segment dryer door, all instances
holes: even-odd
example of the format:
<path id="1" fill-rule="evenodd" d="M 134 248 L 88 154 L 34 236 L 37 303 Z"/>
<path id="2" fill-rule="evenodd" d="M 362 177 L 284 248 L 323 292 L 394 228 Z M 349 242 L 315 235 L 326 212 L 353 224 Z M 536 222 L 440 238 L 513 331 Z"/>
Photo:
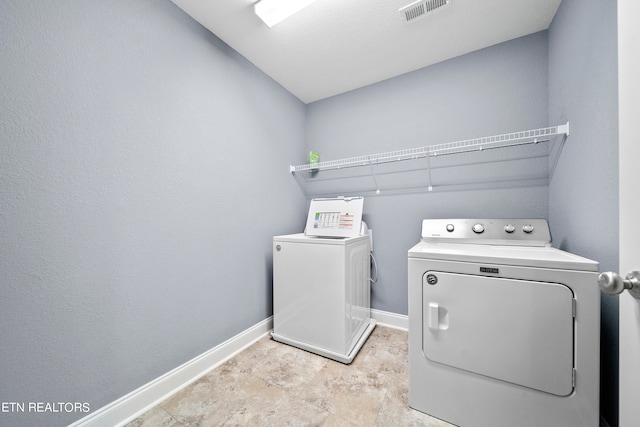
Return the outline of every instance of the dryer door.
<path id="1" fill-rule="evenodd" d="M 423 352 L 429 360 L 456 368 L 560 396 L 566 396 L 572 393 L 574 385 L 573 353 L 574 347 L 573 293 L 569 288 L 561 284 L 481 276 L 435 271 L 428 271 L 423 278 Z"/>

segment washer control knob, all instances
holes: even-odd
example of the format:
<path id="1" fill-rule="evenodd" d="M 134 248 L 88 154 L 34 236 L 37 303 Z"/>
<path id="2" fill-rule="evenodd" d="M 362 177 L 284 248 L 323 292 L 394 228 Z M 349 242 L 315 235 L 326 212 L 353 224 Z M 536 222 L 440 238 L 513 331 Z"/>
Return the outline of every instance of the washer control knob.
<path id="1" fill-rule="evenodd" d="M 455 228 L 453 224 L 447 224 L 446 226 L 446 230 L 449 232 L 453 232 Z"/>
<path id="2" fill-rule="evenodd" d="M 485 230 L 485 228 L 483 224 L 477 223 L 473 225 L 472 229 L 476 234 L 480 234 L 484 232 Z"/>
<path id="3" fill-rule="evenodd" d="M 530 224 L 525 224 L 522 229 L 525 233 L 529 234 L 533 232 L 534 230 L 534 226 Z"/>
<path id="4" fill-rule="evenodd" d="M 515 231 L 515 227 L 511 224 L 507 224 L 506 226 L 505 224 L 504 230 L 505 232 L 510 234 L 514 232 Z"/>

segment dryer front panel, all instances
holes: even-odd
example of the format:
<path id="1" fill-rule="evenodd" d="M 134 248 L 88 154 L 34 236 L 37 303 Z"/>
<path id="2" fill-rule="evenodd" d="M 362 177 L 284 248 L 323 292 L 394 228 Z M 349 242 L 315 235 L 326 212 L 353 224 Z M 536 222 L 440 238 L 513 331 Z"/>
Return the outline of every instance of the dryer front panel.
<path id="1" fill-rule="evenodd" d="M 567 396 L 572 393 L 574 386 L 574 297 L 571 289 L 561 284 L 435 271 L 427 271 L 423 277 L 423 341 L 422 346 L 424 355 L 434 362 L 559 396 Z"/>

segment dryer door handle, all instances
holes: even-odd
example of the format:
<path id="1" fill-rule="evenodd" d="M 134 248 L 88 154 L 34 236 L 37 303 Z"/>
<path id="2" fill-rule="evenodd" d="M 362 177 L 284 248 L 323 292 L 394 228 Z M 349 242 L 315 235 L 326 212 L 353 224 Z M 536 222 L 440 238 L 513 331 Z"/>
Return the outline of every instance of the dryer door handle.
<path id="1" fill-rule="evenodd" d="M 430 302 L 428 306 L 428 325 L 429 329 L 435 330 L 439 330 L 439 303 Z"/>
<path id="2" fill-rule="evenodd" d="M 449 327 L 449 319 L 448 310 L 444 307 L 440 306 L 438 302 L 429 302 L 427 310 L 427 324 L 428 328 L 434 331 L 447 330 Z"/>

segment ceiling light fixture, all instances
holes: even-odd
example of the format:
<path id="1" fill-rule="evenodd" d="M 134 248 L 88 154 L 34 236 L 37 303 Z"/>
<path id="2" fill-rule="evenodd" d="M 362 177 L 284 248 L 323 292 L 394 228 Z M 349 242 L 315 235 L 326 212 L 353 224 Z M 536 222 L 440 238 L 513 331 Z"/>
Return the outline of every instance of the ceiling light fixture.
<path id="1" fill-rule="evenodd" d="M 301 10 L 315 1 L 316 0 L 261 0 L 254 5 L 254 13 L 269 27 L 271 27 Z"/>

